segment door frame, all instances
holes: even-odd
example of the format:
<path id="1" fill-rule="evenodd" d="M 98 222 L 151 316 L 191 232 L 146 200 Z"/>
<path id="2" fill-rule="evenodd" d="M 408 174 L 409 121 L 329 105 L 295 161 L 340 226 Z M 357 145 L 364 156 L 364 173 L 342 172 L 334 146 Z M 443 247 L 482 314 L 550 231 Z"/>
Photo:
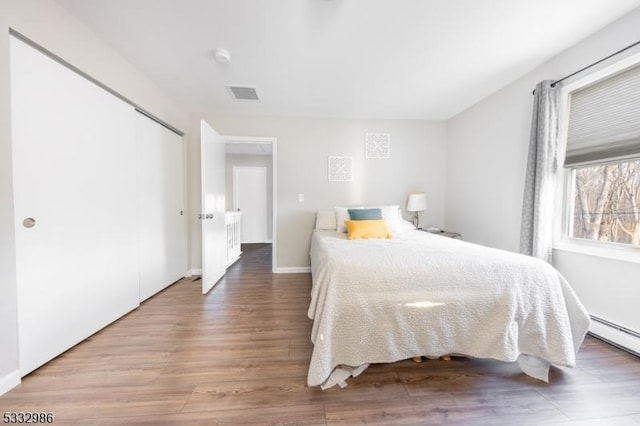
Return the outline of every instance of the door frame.
<path id="1" fill-rule="evenodd" d="M 253 144 L 260 144 L 271 145 L 272 151 L 271 157 L 272 165 L 272 241 L 272 273 L 276 273 L 278 268 L 277 255 L 278 251 L 277 238 L 278 233 L 277 232 L 277 138 L 273 137 L 234 136 L 222 136 L 225 143 L 231 143 L 236 144 L 240 143 Z"/>

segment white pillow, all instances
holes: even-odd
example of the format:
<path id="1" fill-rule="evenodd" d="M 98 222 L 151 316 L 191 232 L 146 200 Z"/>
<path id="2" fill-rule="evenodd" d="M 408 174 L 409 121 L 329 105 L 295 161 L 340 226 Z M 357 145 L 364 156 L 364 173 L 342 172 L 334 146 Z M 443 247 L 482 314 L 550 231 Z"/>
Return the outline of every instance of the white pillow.
<path id="1" fill-rule="evenodd" d="M 401 222 L 401 225 L 399 231 L 397 232 L 398 234 L 413 230 L 417 229 L 413 223 L 403 219 Z"/>
<path id="2" fill-rule="evenodd" d="M 383 220 L 386 222 L 389 229 L 392 234 L 398 234 L 403 232 L 402 227 L 402 223 L 403 219 L 401 213 L 399 205 L 385 205 L 381 206 L 367 206 L 364 208 L 380 208 L 381 210 Z"/>
<path id="3" fill-rule="evenodd" d="M 316 213 L 316 220 L 315 229 L 328 230 L 336 230 L 336 215 L 334 210 L 323 210 Z"/>
<path id="4" fill-rule="evenodd" d="M 336 220 L 336 231 L 342 233 L 347 233 L 347 229 L 344 221 L 350 220 L 350 216 L 347 209 L 360 209 L 364 207 L 360 206 L 356 206 L 348 207 L 336 206 L 334 208 Z"/>

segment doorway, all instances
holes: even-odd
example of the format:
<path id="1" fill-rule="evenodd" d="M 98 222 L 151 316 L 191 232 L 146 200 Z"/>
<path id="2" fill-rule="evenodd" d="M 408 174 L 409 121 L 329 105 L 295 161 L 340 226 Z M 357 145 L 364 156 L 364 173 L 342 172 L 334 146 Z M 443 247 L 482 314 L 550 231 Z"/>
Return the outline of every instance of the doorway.
<path id="1" fill-rule="evenodd" d="M 276 139 L 265 137 L 247 137 L 225 136 L 226 175 L 227 211 L 235 211 L 239 208 L 242 213 L 243 229 L 241 239 L 243 243 L 272 243 L 272 273 L 277 270 L 277 213 L 276 196 L 277 192 L 276 165 L 277 161 Z M 245 218 L 247 222 L 245 228 Z"/>

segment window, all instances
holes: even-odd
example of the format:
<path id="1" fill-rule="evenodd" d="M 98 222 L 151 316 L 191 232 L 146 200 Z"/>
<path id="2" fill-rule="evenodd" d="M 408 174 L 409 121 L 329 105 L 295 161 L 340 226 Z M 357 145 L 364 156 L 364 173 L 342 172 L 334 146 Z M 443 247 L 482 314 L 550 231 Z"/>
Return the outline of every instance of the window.
<path id="1" fill-rule="evenodd" d="M 565 231 L 565 235 L 573 238 L 640 246 L 640 66 L 634 66 L 572 92 L 569 99 L 569 117 L 565 166 L 568 170 L 569 181 L 567 201 L 568 212 Z"/>
<path id="2" fill-rule="evenodd" d="M 576 238 L 636 245 L 640 245 L 640 159 L 635 159 L 605 164 L 598 164 L 572 168 L 572 187 L 573 191 L 571 203 L 572 211 L 569 227 L 569 236 Z"/>

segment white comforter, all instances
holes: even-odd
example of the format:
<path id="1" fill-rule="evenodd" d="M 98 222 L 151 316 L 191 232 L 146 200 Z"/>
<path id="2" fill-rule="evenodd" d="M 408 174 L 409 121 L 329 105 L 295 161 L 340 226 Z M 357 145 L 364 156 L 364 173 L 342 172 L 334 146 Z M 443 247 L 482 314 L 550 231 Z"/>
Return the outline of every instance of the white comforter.
<path id="1" fill-rule="evenodd" d="M 308 386 L 329 387 L 363 371 L 369 363 L 387 363 L 418 356 L 436 357 L 449 354 L 518 362 L 523 372 L 547 382 L 550 364 L 571 367 L 575 366 L 575 355 L 585 336 L 589 323 L 588 314 L 567 282 L 552 266 L 535 258 L 481 246 L 420 231 L 409 231 L 388 240 L 347 240 L 346 235 L 330 231 L 315 231 L 312 239 L 311 252 L 313 287 L 308 316 L 313 320 L 312 339 L 314 347 L 308 374 Z"/>

